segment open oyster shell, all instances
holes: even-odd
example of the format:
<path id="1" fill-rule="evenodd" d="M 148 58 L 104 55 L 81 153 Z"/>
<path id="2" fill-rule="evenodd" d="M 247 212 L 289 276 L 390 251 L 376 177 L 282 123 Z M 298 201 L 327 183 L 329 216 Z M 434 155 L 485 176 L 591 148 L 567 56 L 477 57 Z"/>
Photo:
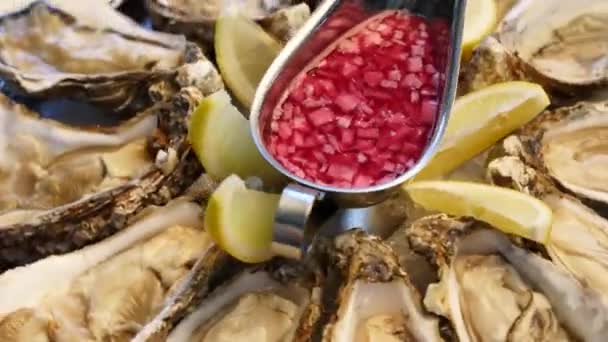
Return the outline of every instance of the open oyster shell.
<path id="1" fill-rule="evenodd" d="M 603 203 L 608 203 L 608 163 L 606 159 L 608 152 L 608 101 L 600 102 L 582 102 L 572 106 L 545 111 L 522 129 L 515 137 L 509 138 L 502 143 L 503 148 L 508 149 L 517 154 L 521 155 L 527 163 L 535 169 L 549 176 L 563 188 L 581 198 Z M 516 145 L 521 144 L 519 148 L 510 145 Z"/>
<path id="2" fill-rule="evenodd" d="M 401 269 L 394 251 L 378 237 L 371 236 L 360 230 L 353 230 L 339 236 L 331 243 L 319 246 L 320 255 L 325 255 L 325 261 L 329 267 L 328 284 L 334 280 L 337 285 L 328 285 L 324 292 L 324 301 L 326 316 L 320 320 L 317 326 L 323 341 L 333 342 L 344 341 L 370 342 L 375 341 L 443 341 L 439 331 L 438 320 L 423 310 L 417 290 L 411 283 L 406 273 Z"/>
<path id="3" fill-rule="evenodd" d="M 218 250 L 202 227 L 200 206 L 186 198 L 177 199 L 163 207 L 151 207 L 142 214 L 126 229 L 100 242 L 61 256 L 51 256 L 29 265 L 15 268 L 0 275 L 0 340 L 8 342 L 46 341 L 127 341 L 169 303 L 173 302 L 174 293 L 199 285 L 201 281 L 194 277 L 193 269 L 207 264 L 207 274 L 215 272 L 206 259 L 211 259 L 216 266 Z"/>
<path id="4" fill-rule="evenodd" d="M 555 95 L 568 94 L 587 96 L 589 90 L 604 87 L 608 82 L 608 3 L 602 0 L 550 0 L 544 1 L 518 0 L 500 23 L 494 35 L 487 37 L 476 49 L 471 61 L 463 66 L 458 90 L 462 94 L 499 82 L 514 80 L 528 80 L 542 84 Z"/>
<path id="5" fill-rule="evenodd" d="M 284 260 L 278 259 L 265 264 L 246 268 L 235 268 L 231 271 L 241 269 L 235 275 L 232 271 L 230 277 L 225 275 L 215 283 L 214 289 L 199 300 L 199 304 L 191 307 L 192 312 L 188 315 L 169 333 L 167 329 L 161 329 L 156 320 L 144 328 L 133 340 L 134 342 L 147 341 L 229 341 L 233 342 L 244 341 L 308 341 L 310 334 L 310 322 L 315 322 L 320 312 L 319 308 L 320 292 L 318 275 L 312 273 L 301 265 L 296 265 Z"/>
<path id="6" fill-rule="evenodd" d="M 193 61 L 181 67 L 175 82 L 161 82 L 151 89 L 152 95 L 160 101 L 126 126 L 115 131 L 99 129 L 81 130 L 49 123 L 5 98 L 0 104 L 5 105 L 0 113 L 5 134 L 0 138 L 3 162 L 1 179 L 2 195 L 0 233 L 0 270 L 27 263 L 48 255 L 65 253 L 106 237 L 126 226 L 131 218 L 148 204 L 161 205 L 182 192 L 199 176 L 202 170 L 186 139 L 188 117 L 205 95 L 222 85 L 216 82 L 217 73 L 196 47 L 197 52 L 188 56 Z M 23 182 L 31 187 L 39 183 L 40 189 L 26 188 L 23 194 Z M 15 196 L 11 191 L 16 189 L 22 192 Z M 19 171 L 17 167 L 22 167 L 30 173 Z"/>
<path id="7" fill-rule="evenodd" d="M 506 16 L 498 30 L 498 38 L 505 48 L 525 62 L 525 66 L 546 83 L 562 88 L 602 86 L 608 83 L 608 3 L 602 0 L 579 0 L 575 1 L 549 0 L 543 1 L 521 0 Z"/>
<path id="8" fill-rule="evenodd" d="M 507 187 L 530 194 L 542 200 L 552 209 L 554 217 L 552 225 L 550 238 L 546 246 L 546 251 L 554 263 L 577 278 L 581 283 L 601 294 L 608 301 L 608 263 L 605 254 L 608 249 L 608 221 L 578 199 L 571 195 L 562 192 L 545 172 L 534 168 L 524 161 L 529 152 L 518 136 L 510 136 L 502 144 L 501 152 L 506 155 L 491 160 L 487 166 L 488 178 L 495 184 Z"/>
<path id="9" fill-rule="evenodd" d="M 229 3 L 224 0 L 201 1 L 193 0 L 145 0 L 145 4 L 152 19 L 153 26 L 164 31 L 184 34 L 203 45 L 208 45 L 213 42 L 214 24 L 221 11 L 226 9 Z M 238 8 L 239 12 L 255 20 L 261 20 L 270 31 L 280 39 L 285 41 L 296 31 L 310 15 L 310 10 L 306 4 L 288 7 L 296 2 L 289 0 L 266 1 L 262 0 L 239 0 L 230 4 Z"/>
<path id="10" fill-rule="evenodd" d="M 93 103 L 106 105 L 117 110 L 125 109 L 129 105 L 145 100 L 147 86 L 152 82 L 173 77 L 177 68 L 184 63 L 187 45 L 184 37 L 146 30 L 130 19 L 116 11 L 109 4 L 100 2 L 92 5 L 87 2 L 64 0 L 38 0 L 23 8 L 21 2 L 16 2 L 13 10 L 0 16 L 0 75 L 11 90 L 31 96 L 48 98 L 62 96 L 74 97 Z"/>
<path id="11" fill-rule="evenodd" d="M 440 214 L 421 219 L 413 223 L 407 232 L 410 243 L 415 250 L 428 256 L 438 266 L 439 282 L 429 286 L 424 301 L 426 309 L 449 319 L 460 341 L 573 341 L 579 339 L 587 341 L 601 341 L 608 332 L 608 307 L 597 292 L 585 287 L 573 277 L 557 268 L 547 260 L 513 244 L 502 233 L 485 228 L 483 224 L 467 219 L 456 219 Z"/>

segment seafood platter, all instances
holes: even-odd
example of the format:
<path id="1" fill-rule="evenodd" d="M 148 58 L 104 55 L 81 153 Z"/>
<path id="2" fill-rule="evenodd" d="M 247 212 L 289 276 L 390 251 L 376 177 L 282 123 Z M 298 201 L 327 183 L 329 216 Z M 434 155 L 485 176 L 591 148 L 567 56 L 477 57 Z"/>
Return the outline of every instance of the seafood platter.
<path id="1" fill-rule="evenodd" d="M 457 88 L 443 135 L 430 159 L 420 163 L 437 128 L 450 42 L 450 25 L 441 17 L 424 17 L 401 9 L 385 10 L 368 17 L 353 5 L 324 24 L 333 37 L 287 85 L 271 113 L 259 120 L 260 130 L 252 133 L 249 117 L 256 103 L 256 91 L 267 70 L 330 1 L 267 0 L 5 0 L 0 3 L 0 342 L 152 341 L 187 342 L 256 342 L 321 341 L 325 342 L 444 341 L 480 342 L 511 341 L 608 341 L 608 1 L 602 0 L 466 0 Z M 274 220 L 284 187 L 291 181 L 350 192 L 394 182 L 418 164 L 416 174 L 369 208 L 381 206 L 384 213 L 375 219 L 391 225 L 380 233 L 363 224 L 332 231 L 331 218 L 344 204 L 329 197 L 312 210 L 318 230 L 300 258 L 278 252 L 273 241 Z M 403 7 L 451 6 L 459 0 L 406 1 Z"/>

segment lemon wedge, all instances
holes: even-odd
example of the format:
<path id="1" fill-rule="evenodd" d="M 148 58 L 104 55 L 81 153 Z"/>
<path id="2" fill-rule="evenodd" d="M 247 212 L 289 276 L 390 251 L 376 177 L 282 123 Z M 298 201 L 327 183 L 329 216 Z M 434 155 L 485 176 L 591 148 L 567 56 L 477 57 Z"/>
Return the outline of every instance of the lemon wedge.
<path id="1" fill-rule="evenodd" d="M 437 153 L 425 168 L 416 177 L 414 181 L 436 179 L 449 173 L 468 160 L 479 154 L 512 132 L 524 125 L 540 113 L 550 104 L 550 100 L 541 86 L 528 82 L 515 81 L 496 84 L 468 94 L 457 99 L 452 109 L 444 137 Z"/>
<path id="2" fill-rule="evenodd" d="M 215 26 L 214 46 L 216 54 L 216 59 L 223 79 L 228 87 L 240 103 L 250 109 L 257 86 L 265 72 L 281 49 L 281 44 L 267 33 L 251 19 L 232 11 L 220 16 L 217 20 Z"/>
<path id="3" fill-rule="evenodd" d="M 253 140 L 248 121 L 231 103 L 230 97 L 226 91 L 221 90 L 203 99 L 191 117 L 188 137 L 195 153 L 208 174 L 215 179 L 221 180 L 232 174 L 236 174 L 243 178 L 254 176 L 260 177 L 266 186 L 280 186 L 285 178 L 277 171 L 262 157 Z"/>
<path id="4" fill-rule="evenodd" d="M 509 189 L 479 183 L 452 181 L 422 181 L 403 186 L 413 201 L 428 210 L 438 211 L 457 216 L 469 216 L 488 223 L 503 232 L 516 235 L 545 244 L 549 239 L 552 221 L 552 211 L 545 203 L 529 195 Z"/>
<path id="5" fill-rule="evenodd" d="M 465 18 L 462 41 L 462 57 L 465 61 L 469 59 L 473 50 L 479 43 L 482 39 L 493 31 L 495 27 L 497 19 L 497 7 L 495 1 L 497 0 L 467 0 L 465 12 Z"/>
<path id="6" fill-rule="evenodd" d="M 204 220 L 205 228 L 214 240 L 221 248 L 234 257 L 244 262 L 253 263 L 266 261 L 273 256 L 271 248 L 274 217 L 280 196 L 253 190 L 247 189 L 244 182 L 237 175 L 231 175 L 223 181 L 211 196 L 205 211 Z"/>

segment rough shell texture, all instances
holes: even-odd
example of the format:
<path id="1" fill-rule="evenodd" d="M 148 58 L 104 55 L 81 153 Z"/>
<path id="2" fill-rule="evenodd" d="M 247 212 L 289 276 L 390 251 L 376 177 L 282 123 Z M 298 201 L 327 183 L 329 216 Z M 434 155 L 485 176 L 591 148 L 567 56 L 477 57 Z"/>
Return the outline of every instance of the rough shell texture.
<path id="1" fill-rule="evenodd" d="M 91 196 L 76 202 L 48 211 L 25 222 L 0 226 L 0 270 L 30 262 L 51 254 L 62 254 L 107 237 L 126 226 L 131 218 L 149 204 L 162 205 L 188 188 L 203 171 L 196 157 L 189 147 L 186 134 L 189 115 L 207 93 L 194 86 L 184 86 L 181 90 L 177 84 L 172 88 L 180 90 L 172 95 L 164 94 L 169 98 L 168 102 L 157 104 L 153 109 L 158 117 L 158 129 L 148 144 L 150 154 L 156 157 L 156 167 L 138 179 L 124 185 Z M 222 84 L 214 68 L 211 73 L 191 74 L 193 80 L 198 80 L 209 87 L 217 91 Z M 194 59 L 191 63 L 209 63 L 203 59 Z M 192 53 L 191 57 L 205 58 L 200 53 Z"/>
<path id="2" fill-rule="evenodd" d="M 608 102 L 582 102 L 575 105 L 546 111 L 522 128 L 519 132 L 500 143 L 490 155 L 491 159 L 504 155 L 516 157 L 540 174 L 535 176 L 535 187 L 542 187 L 549 179 L 563 189 L 583 199 L 603 203 L 608 203 L 608 187 L 605 175 L 608 168 L 603 159 L 606 153 L 605 140 L 608 124 Z"/>
<path id="3" fill-rule="evenodd" d="M 213 41 L 214 25 L 222 7 L 223 2 L 219 0 L 206 1 L 188 0 L 145 0 L 145 5 L 152 19 L 153 26 L 161 30 L 169 32 L 182 33 L 205 46 L 210 45 Z M 242 1 L 237 1 L 237 7 L 243 11 L 249 17 L 255 19 L 263 19 L 280 8 L 290 5 L 293 2 L 281 0 L 279 1 L 268 2 L 257 0 L 246 0 Z"/>
<path id="4" fill-rule="evenodd" d="M 48 335 L 50 340 L 66 340 L 64 336 L 71 336 L 77 340 L 101 340 L 124 341 L 131 337 L 174 298 L 176 293 L 183 293 L 187 288 L 199 286 L 201 280 L 194 275 L 202 268 L 207 268 L 207 272 L 214 272 L 213 267 L 222 267 L 216 256 L 218 250 L 207 233 L 202 230 L 201 206 L 187 198 L 179 198 L 162 207 L 148 208 L 133 224 L 109 238 L 68 254 L 49 257 L 28 265 L 10 270 L 0 275 L 0 283 L 3 289 L 0 300 L 0 340 L 31 340 L 24 336 Z M 54 329 L 37 329 L 29 324 L 19 326 L 19 313 L 23 310 L 31 310 Z M 12 323 L 17 325 L 15 330 L 7 329 Z M 212 263 L 203 261 L 211 259 Z"/>
<path id="5" fill-rule="evenodd" d="M 104 105 L 119 110 L 146 100 L 145 90 L 151 82 L 173 76 L 176 68 L 185 61 L 186 40 L 182 37 L 146 30 L 104 3 L 88 7 L 86 3 L 62 0 L 48 1 L 35 1 L 26 8 L 15 7 L 16 11 L 0 16 L 0 45 L 2 49 L 0 56 L 0 73 L 11 90 L 31 96 L 44 97 L 69 96 Z"/>

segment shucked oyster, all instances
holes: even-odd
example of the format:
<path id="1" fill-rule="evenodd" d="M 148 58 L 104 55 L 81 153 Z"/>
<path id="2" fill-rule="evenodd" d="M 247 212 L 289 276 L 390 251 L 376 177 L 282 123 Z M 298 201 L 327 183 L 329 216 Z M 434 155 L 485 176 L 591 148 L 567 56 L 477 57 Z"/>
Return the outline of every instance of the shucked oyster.
<path id="1" fill-rule="evenodd" d="M 5 134 L 0 139 L 2 151 L 2 173 L 0 180 L 2 190 L 2 222 L 0 226 L 0 270 L 32 261 L 50 254 L 65 253 L 110 235 L 124 227 L 128 220 L 148 204 L 163 204 L 183 191 L 196 179 L 202 170 L 186 139 L 188 115 L 195 109 L 204 94 L 199 90 L 211 84 L 204 73 L 198 78 L 195 66 L 191 73 L 187 68 L 209 62 L 195 59 L 178 77 L 181 84 L 194 84 L 175 92 L 177 85 L 172 85 L 155 95 L 163 100 L 145 112 L 141 119 L 116 132 L 77 130 L 41 120 L 5 99 L 1 103 L 5 105 L 0 113 Z"/>
<path id="2" fill-rule="evenodd" d="M 220 12 L 230 7 L 233 9 L 237 7 L 239 12 L 255 20 L 262 20 L 267 28 L 281 40 L 287 40 L 303 23 L 310 15 L 310 10 L 306 4 L 289 7 L 295 1 L 287 0 L 239 0 L 235 1 L 221 0 L 202 1 L 194 0 L 145 0 L 145 4 L 151 16 L 154 26 L 162 30 L 178 33 L 183 33 L 202 43 L 209 43 L 213 41 L 213 27 Z"/>
<path id="3" fill-rule="evenodd" d="M 210 341 L 217 342 L 262 341 L 266 342 L 281 341 L 308 341 L 311 333 L 311 322 L 315 322 L 319 313 L 320 290 L 318 280 L 318 276 L 305 269 L 302 265 L 294 265 L 282 260 L 275 260 L 268 263 L 243 270 L 233 277 L 225 277 L 208 296 L 204 297 L 198 307 L 181 321 L 169 335 L 159 329 L 155 321 L 146 327 L 134 338 L 133 342 L 162 340 L 178 342 L 197 342 Z"/>
<path id="4" fill-rule="evenodd" d="M 443 214 L 420 219 L 407 229 L 410 242 L 414 249 L 429 256 L 438 267 L 440 281 L 429 286 L 424 302 L 426 308 L 449 319 L 460 341 L 572 341 L 580 339 L 586 341 L 602 341 L 608 333 L 608 307 L 596 291 L 586 288 L 574 278 L 560 270 L 548 261 L 512 244 L 505 236 L 474 221 L 451 219 Z"/>
<path id="5" fill-rule="evenodd" d="M 599 215 L 573 196 L 562 193 L 542 170 L 536 170 L 523 161 L 522 153 L 527 153 L 524 146 L 515 135 L 502 142 L 505 151 L 508 155 L 494 159 L 488 164 L 488 175 L 491 181 L 498 185 L 510 187 L 537 197 L 542 200 L 552 209 L 554 218 L 552 223 L 550 239 L 546 245 L 547 252 L 555 264 L 570 273 L 582 283 L 598 292 L 608 301 L 608 261 L 605 256 L 608 251 L 608 220 Z"/>
<path id="6" fill-rule="evenodd" d="M 508 13 L 498 30 L 501 44 L 525 63 L 538 76 L 548 83 L 562 88 L 605 85 L 608 81 L 608 3 L 602 0 L 548 0 L 542 1 L 522 0 Z"/>
<path id="7" fill-rule="evenodd" d="M 37 97 L 60 96 L 76 97 L 91 102 L 107 105 L 117 109 L 123 109 L 135 100 L 143 98 L 148 85 L 153 81 L 173 76 L 177 67 L 184 63 L 187 43 L 183 37 L 148 31 L 113 9 L 107 3 L 98 2 L 93 5 L 88 2 L 65 0 L 38 0 L 23 9 L 20 1 L 14 2 L 13 11 L 0 17 L 0 75 L 10 88 L 18 92 Z"/>
<path id="8" fill-rule="evenodd" d="M 325 310 L 330 316 L 320 320 L 318 327 L 323 337 L 323 341 L 334 342 L 411 341 L 442 341 L 439 331 L 437 319 L 425 312 L 421 305 L 419 294 L 399 265 L 397 258 L 392 249 L 378 238 L 366 234 L 359 230 L 354 230 L 338 236 L 332 244 L 320 247 L 327 255 L 327 261 L 330 266 L 330 275 L 328 281 L 338 281 L 337 289 L 324 291 L 324 304 L 331 306 Z"/>
<path id="9" fill-rule="evenodd" d="M 0 340 L 4 342 L 60 341 L 128 341 L 142 326 L 162 309 L 164 304 L 178 288 L 190 286 L 191 280 L 190 271 L 197 259 L 215 249 L 208 235 L 201 228 L 201 206 L 180 198 L 161 208 L 151 208 L 128 228 L 103 241 L 68 254 L 48 257 L 26 266 L 15 268 L 0 275 Z"/>
<path id="10" fill-rule="evenodd" d="M 522 147 L 525 157 L 532 167 L 547 174 L 564 188 L 582 198 L 608 204 L 608 100 L 603 102 L 583 102 L 570 107 L 565 107 L 554 110 L 549 110 L 540 115 L 513 138 L 523 143 Z M 506 147 L 514 150 L 514 147 Z"/>
<path id="11" fill-rule="evenodd" d="M 598 88 L 608 84 L 608 3 L 602 0 L 548 0 L 544 1 L 526 0 L 519 0 L 500 23 L 495 34 L 486 38 L 476 49 L 471 61 L 463 66 L 458 91 L 463 94 L 497 82 L 515 80 L 527 80 L 540 83 L 549 90 L 557 90 L 557 93 L 574 93 L 585 96 L 589 88 Z"/>

